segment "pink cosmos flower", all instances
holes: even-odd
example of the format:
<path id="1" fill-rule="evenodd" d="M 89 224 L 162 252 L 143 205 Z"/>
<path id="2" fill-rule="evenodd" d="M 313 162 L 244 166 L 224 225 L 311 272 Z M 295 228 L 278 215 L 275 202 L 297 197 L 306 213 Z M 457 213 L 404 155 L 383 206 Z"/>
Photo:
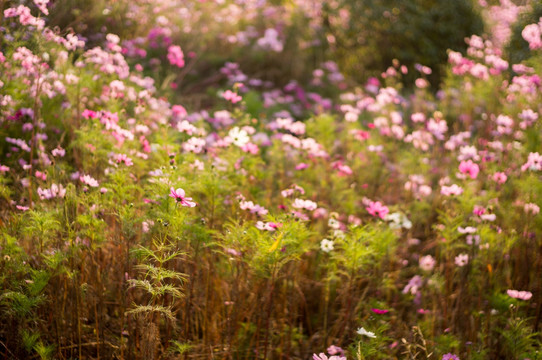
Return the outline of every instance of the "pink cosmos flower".
<path id="1" fill-rule="evenodd" d="M 248 153 L 255 155 L 258 154 L 259 150 L 259 149 L 258 145 L 252 143 L 248 143 L 242 146 L 241 145 L 241 150 Z"/>
<path id="2" fill-rule="evenodd" d="M 184 59 L 184 55 L 180 47 L 181 46 L 173 45 L 168 47 L 168 52 L 167 57 L 170 63 L 171 64 L 176 66 L 180 68 L 184 67 L 185 63 Z"/>
<path id="3" fill-rule="evenodd" d="M 317 219 L 326 217 L 328 215 L 328 211 L 326 209 L 322 208 L 317 208 L 315 211 L 314 209 L 313 216 L 316 220 Z"/>
<path id="4" fill-rule="evenodd" d="M 9 8 L 4 11 L 4 17 L 8 18 L 13 17 L 19 16 L 19 21 L 22 25 L 26 25 L 35 26 L 38 30 L 42 30 L 45 26 L 45 22 L 43 19 L 34 17 L 31 13 L 30 9 L 24 5 L 20 5 L 16 8 Z"/>
<path id="5" fill-rule="evenodd" d="M 154 222 L 151 220 L 147 220 L 149 221 L 143 221 L 142 224 L 142 230 L 144 233 L 148 233 L 153 225 L 154 225 Z"/>
<path id="6" fill-rule="evenodd" d="M 234 256 L 241 256 L 242 254 L 242 253 L 234 249 L 230 248 L 226 248 L 225 251 L 227 253 Z"/>
<path id="7" fill-rule="evenodd" d="M 507 176 L 505 173 L 501 172 L 497 172 L 493 174 L 492 179 L 494 181 L 498 183 L 499 184 L 504 184 L 507 180 Z"/>
<path id="8" fill-rule="evenodd" d="M 341 176 L 345 176 L 352 175 L 353 173 L 352 169 L 347 165 L 343 163 L 341 162 L 343 161 L 339 161 L 332 163 L 332 168 L 338 170 L 338 175 Z"/>
<path id="9" fill-rule="evenodd" d="M 200 153 L 203 151 L 206 144 L 206 140 L 202 138 L 194 137 L 192 137 L 186 141 L 182 146 L 183 150 L 187 152 Z"/>
<path id="10" fill-rule="evenodd" d="M 528 203 L 524 205 L 524 210 L 527 214 L 531 213 L 534 215 L 538 214 L 540 211 L 540 207 L 536 204 L 532 203 Z"/>
<path id="11" fill-rule="evenodd" d="M 419 265 L 422 270 L 429 271 L 433 270 L 434 267 L 436 263 L 435 259 L 430 255 L 428 255 L 421 257 L 419 260 Z"/>
<path id="12" fill-rule="evenodd" d="M 49 189 L 42 189 L 38 186 L 37 192 L 41 200 L 51 199 L 56 198 L 62 198 L 66 195 L 66 190 L 62 185 L 52 184 L 51 188 Z"/>
<path id="13" fill-rule="evenodd" d="M 426 80 L 422 78 L 419 78 L 415 80 L 415 83 L 416 87 L 421 88 L 419 89 L 425 88 L 429 86 L 429 82 Z"/>
<path id="14" fill-rule="evenodd" d="M 34 0 L 34 2 L 40 10 L 41 11 L 46 15 L 50 14 L 49 13 L 47 6 L 49 2 L 49 0 Z"/>
<path id="15" fill-rule="evenodd" d="M 532 171 L 538 171 L 542 170 L 542 156 L 538 152 L 534 153 L 531 152 L 528 156 L 528 159 L 526 163 L 521 167 L 521 171 L 525 171 L 528 169 Z"/>
<path id="16" fill-rule="evenodd" d="M 294 194 L 294 189 L 284 189 L 286 190 L 282 190 L 281 193 L 282 197 L 288 197 Z"/>
<path id="17" fill-rule="evenodd" d="M 311 211 L 315 210 L 317 207 L 317 203 L 314 202 L 310 200 L 303 200 L 298 198 L 296 199 L 295 199 L 292 205 L 294 208 L 305 209 Z"/>
<path id="18" fill-rule="evenodd" d="M 411 116 L 411 120 L 414 124 L 415 123 L 425 122 L 426 118 L 425 114 L 420 112 L 416 112 L 418 113 L 413 113 Z"/>
<path id="19" fill-rule="evenodd" d="M 127 166 L 132 166 L 133 164 L 133 162 L 131 158 L 130 158 L 125 154 L 115 154 L 114 157 L 114 161 L 118 164 L 124 163 Z"/>
<path id="20" fill-rule="evenodd" d="M 410 292 L 412 295 L 416 295 L 423 284 L 422 276 L 416 275 L 409 280 L 409 282 L 402 291 L 403 294 L 406 294 Z"/>
<path id="21" fill-rule="evenodd" d="M 172 114 L 174 117 L 181 118 L 181 119 L 185 117 L 186 117 L 187 113 L 186 109 L 181 105 L 173 105 L 171 111 L 172 109 Z"/>
<path id="22" fill-rule="evenodd" d="M 370 134 L 368 131 L 360 130 L 353 130 L 353 134 L 355 139 L 359 141 L 364 141 L 370 138 Z"/>
<path id="23" fill-rule="evenodd" d="M 344 350 L 340 347 L 333 345 L 331 345 L 331 346 L 327 348 L 327 352 L 331 355 L 337 355 L 344 356 L 345 354 Z"/>
<path id="24" fill-rule="evenodd" d="M 464 228 L 460 226 L 458 228 L 458 232 L 462 234 L 473 234 L 478 230 L 474 227 L 468 226 Z"/>
<path id="25" fill-rule="evenodd" d="M 389 212 L 389 211 L 388 207 L 377 201 L 377 202 L 370 201 L 366 209 L 372 216 L 378 217 L 382 219 L 384 219 Z"/>
<path id="26" fill-rule="evenodd" d="M 528 24 L 522 31 L 522 36 L 529 44 L 529 48 L 532 50 L 539 49 L 537 48 L 542 48 L 542 33 L 541 28 L 539 24 Z"/>
<path id="27" fill-rule="evenodd" d="M 468 161 L 462 161 L 459 166 L 459 171 L 463 174 L 468 174 L 471 179 L 475 179 L 477 177 L 480 170 L 478 165 L 470 160 L 466 160 Z"/>
<path id="28" fill-rule="evenodd" d="M 311 219 L 305 214 L 299 211 L 295 211 L 295 210 L 290 213 L 294 216 L 294 217 L 303 221 L 307 221 Z"/>
<path id="29" fill-rule="evenodd" d="M 468 264 L 469 259 L 469 255 L 467 254 L 459 254 L 459 255 L 455 257 L 455 264 L 459 267 L 466 266 L 464 265 Z"/>
<path id="30" fill-rule="evenodd" d="M 475 205 L 473 209 L 473 214 L 477 216 L 479 216 L 483 215 L 486 211 L 487 210 L 483 207 L 478 205 Z"/>
<path id="31" fill-rule="evenodd" d="M 525 130 L 527 127 L 531 126 L 535 123 L 539 116 L 539 114 L 530 109 L 524 109 L 518 116 L 519 118 L 523 120 L 519 125 L 521 129 Z"/>
<path id="32" fill-rule="evenodd" d="M 480 215 L 480 217 L 482 220 L 491 221 L 495 221 L 496 219 L 496 214 L 484 214 Z"/>
<path id="33" fill-rule="evenodd" d="M 192 201 L 192 198 L 186 197 L 185 196 L 185 191 L 181 188 L 179 188 L 175 190 L 173 186 L 170 189 L 170 194 L 169 196 L 175 199 L 177 203 L 181 203 L 181 206 L 190 207 L 195 207 L 196 203 Z"/>
<path id="34" fill-rule="evenodd" d="M 446 353 L 448 354 L 444 354 L 441 360 L 460 360 L 460 359 L 457 355 L 450 353 Z"/>
<path id="35" fill-rule="evenodd" d="M 242 99 L 242 97 L 235 92 L 233 92 L 230 90 L 226 90 L 222 95 L 222 97 L 226 100 L 230 101 L 234 104 L 241 101 Z"/>
<path id="36" fill-rule="evenodd" d="M 313 354 L 313 360 L 346 360 L 346 357 L 333 355 L 334 356 L 329 357 L 324 354 L 325 353 L 320 353 L 319 355 L 315 354 Z"/>
<path id="37" fill-rule="evenodd" d="M 463 189 L 459 186 L 455 184 L 450 185 L 452 186 L 442 186 L 441 189 L 441 194 L 446 195 L 444 196 L 460 195 L 463 193 Z"/>
<path id="38" fill-rule="evenodd" d="M 62 148 L 60 147 L 58 147 L 54 149 L 53 148 L 52 152 L 51 152 L 54 157 L 61 157 L 65 156 L 66 151 Z"/>
<path id="39" fill-rule="evenodd" d="M 507 293 L 510 297 L 522 300 L 526 300 L 524 301 L 531 299 L 532 295 L 532 293 L 528 291 L 521 291 L 509 289 L 508 291 L 507 289 Z"/>
<path id="40" fill-rule="evenodd" d="M 98 187 L 99 185 L 98 181 L 89 175 L 79 176 L 79 180 L 85 184 L 91 187 Z"/>
<path id="41" fill-rule="evenodd" d="M 282 226 L 282 223 L 269 222 L 265 223 L 262 221 L 257 221 L 256 226 L 259 230 L 264 230 L 268 231 L 273 232 L 278 228 Z"/>
<path id="42" fill-rule="evenodd" d="M 379 315 L 388 313 L 389 311 L 390 310 L 386 310 L 373 308 L 374 309 L 371 309 L 372 312 Z"/>
<path id="43" fill-rule="evenodd" d="M 47 175 L 43 172 L 37 170 L 36 172 L 35 170 L 35 175 L 38 179 L 42 179 L 40 180 L 46 181 L 47 177 Z"/>
<path id="44" fill-rule="evenodd" d="M 86 109 L 82 112 L 82 116 L 86 119 L 92 118 L 96 118 L 97 117 L 97 113 L 96 112 L 91 110 Z"/>
<path id="45" fill-rule="evenodd" d="M 240 208 L 243 210 L 247 210 L 254 214 L 256 214 L 259 216 L 264 216 L 268 214 L 268 210 L 261 206 L 262 205 L 255 204 L 251 201 L 249 201 L 241 200 L 239 204 Z"/>

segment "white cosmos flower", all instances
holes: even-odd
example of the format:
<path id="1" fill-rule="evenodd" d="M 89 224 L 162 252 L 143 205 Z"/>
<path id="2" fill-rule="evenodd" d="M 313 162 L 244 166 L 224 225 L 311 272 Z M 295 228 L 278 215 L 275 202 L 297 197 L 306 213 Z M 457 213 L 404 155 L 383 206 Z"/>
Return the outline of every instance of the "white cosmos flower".
<path id="1" fill-rule="evenodd" d="M 403 214 L 398 212 L 394 212 L 396 213 L 387 214 L 384 219 L 385 220 L 390 222 L 388 226 L 392 229 L 399 229 L 403 228 L 408 229 L 412 228 L 412 222 Z"/>
<path id="2" fill-rule="evenodd" d="M 320 244 L 321 246 L 321 250 L 327 253 L 328 253 L 334 249 L 334 242 L 327 239 L 323 239 Z"/>
<path id="3" fill-rule="evenodd" d="M 236 146 L 241 147 L 249 143 L 250 139 L 248 135 L 247 131 L 243 130 L 238 127 L 234 127 L 229 131 L 228 135 Z"/>
<path id="4" fill-rule="evenodd" d="M 357 330 L 357 334 L 365 336 L 372 338 L 376 338 L 376 336 L 374 332 L 367 331 L 367 330 L 362 327 L 361 327 Z"/>

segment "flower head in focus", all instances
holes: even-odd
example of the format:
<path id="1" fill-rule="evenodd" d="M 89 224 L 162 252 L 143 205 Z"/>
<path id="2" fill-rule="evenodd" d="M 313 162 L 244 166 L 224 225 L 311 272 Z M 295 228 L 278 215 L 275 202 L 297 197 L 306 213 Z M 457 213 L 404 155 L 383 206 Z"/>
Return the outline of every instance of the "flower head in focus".
<path id="1" fill-rule="evenodd" d="M 185 192 L 182 188 L 174 189 L 174 187 L 170 187 L 170 194 L 169 196 L 175 199 L 177 203 L 181 203 L 181 206 L 190 207 L 195 207 L 196 203 L 192 201 L 192 198 L 188 197 L 185 196 Z"/>

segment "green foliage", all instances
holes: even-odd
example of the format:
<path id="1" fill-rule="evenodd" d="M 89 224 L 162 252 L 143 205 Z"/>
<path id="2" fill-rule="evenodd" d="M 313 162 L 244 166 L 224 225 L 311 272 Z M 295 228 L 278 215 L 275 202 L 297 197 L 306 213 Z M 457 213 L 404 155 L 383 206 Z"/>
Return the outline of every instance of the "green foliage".
<path id="1" fill-rule="evenodd" d="M 417 76 L 412 66 L 417 63 L 431 67 L 434 71 L 430 78 L 434 86 L 438 85 L 443 75 L 441 68 L 446 62 L 448 49 L 463 51 L 467 48 L 463 38 L 476 34 L 481 34 L 483 30 L 483 22 L 470 0 L 461 0 L 452 2 L 432 0 L 419 1 L 415 0 L 404 1 L 398 0 L 373 0 L 367 1 L 343 0 L 333 8 L 325 6 L 326 30 L 336 38 L 336 52 L 339 65 L 349 75 L 360 81 L 364 80 L 369 76 L 377 76 L 385 68 L 392 65 L 392 60 L 396 59 L 411 69 L 410 74 L 406 76 L 405 82 L 410 85 Z M 338 14 L 348 8 L 349 13 L 347 17 Z"/>
<path id="2" fill-rule="evenodd" d="M 174 340 L 170 342 L 171 344 L 168 350 L 169 353 L 174 354 L 179 354 L 181 355 L 189 351 L 192 347 L 193 346 L 187 343 L 182 343 L 178 341 Z"/>
<path id="3" fill-rule="evenodd" d="M 349 277 L 353 275 L 363 274 L 370 265 L 374 266 L 380 263 L 384 257 L 389 256 L 393 253 L 396 245 L 396 235 L 387 227 L 364 226 L 364 227 L 352 227 L 349 232 L 345 234 L 344 238 L 337 238 L 337 243 L 341 251 L 334 251 L 331 255 L 338 267 L 340 272 Z"/>
<path id="4" fill-rule="evenodd" d="M 446 49 L 464 50 L 463 37 L 480 30 L 478 16 L 470 1 L 339 0 L 322 2 L 325 8 L 311 19 L 298 8 L 300 1 L 276 0 L 236 23 L 222 14 L 253 2 L 181 1 L 186 17 L 150 2 L 58 0 L 50 4 L 49 24 L 62 27 L 57 35 L 17 24 L 18 18 L 3 19 L 1 50 L 7 61 L 0 63 L 0 126 L 0 208 L 0 324 L 1 354 L 15 358 L 161 358 L 194 357 L 239 358 L 306 358 L 309 352 L 319 353 L 332 344 L 348 349 L 349 359 L 438 358 L 448 352 L 475 358 L 536 358 L 540 341 L 537 298 L 518 300 L 506 294 L 508 289 L 539 291 L 541 215 L 523 210 L 526 203 L 539 204 L 542 188 L 539 171 L 520 170 L 530 153 L 540 151 L 540 119 L 524 130 L 517 119 L 526 107 L 539 112 L 539 85 L 525 93 L 510 90 L 510 74 L 503 72 L 484 80 L 442 69 Z M 92 62 L 82 49 L 68 50 L 59 37 L 71 27 L 79 34 L 95 35 L 86 46 L 102 45 L 105 34 L 112 32 L 145 43 L 146 57 L 126 57 L 131 71 L 127 75 Z M 435 67 L 434 84 L 446 73 L 442 94 L 432 95 L 430 89 L 402 90 L 411 77 L 383 79 L 379 94 L 351 85 L 385 69 L 396 58 L 408 66 L 419 63 Z M 227 86 L 243 96 L 236 105 L 219 97 L 225 83 L 218 70 L 225 60 L 237 60 L 249 75 L 245 83 Z M 166 41 L 150 46 L 149 29 L 159 25 L 171 30 L 171 40 L 185 49 L 187 64 L 182 70 L 169 65 Z M 44 74 L 21 76 L 28 63 L 12 58 L 20 45 L 48 64 Z M 473 158 L 481 169 L 476 179 L 457 173 L 463 146 L 476 146 Z M 271 52 L 258 48 L 257 39 L 269 27 L 278 27 L 285 51 Z M 307 80 L 322 58 L 336 59 L 350 73 L 346 81 L 326 63 L 321 85 Z M 428 123 L 415 124 L 409 117 L 419 112 L 432 119 L 444 119 L 448 128 L 440 139 Z M 495 134 L 495 117 L 507 113 L 515 122 L 511 134 Z M 230 141 L 229 133 L 235 127 L 246 130 L 252 149 Z M 231 38 L 254 25 L 245 47 L 231 44 Z M 276 125 L 287 112 L 295 114 L 297 131 Z M 124 62 L 122 55 L 103 45 L 103 62 Z M 367 206 L 375 200 L 387 206 L 388 216 L 373 215 Z M 444 184 L 461 186 L 462 195 L 446 196 L 439 192 Z M 195 207 L 171 197 L 170 189 L 183 189 Z M 253 77 L 276 80 L 278 88 L 251 85 Z M 174 103 L 194 106 L 186 117 L 173 114 Z M 205 145 L 193 150 L 186 146 L 192 138 L 205 139 Z M 415 131 L 429 139 L 425 149 L 412 139 Z M 447 140 L 465 130 L 469 135 L 451 147 Z M 524 63 L 542 72 L 539 55 Z M 359 325 L 375 333 L 375 338 L 355 334 Z M 44 196 L 53 185 L 62 185 L 65 192 Z M 492 180 L 497 171 L 508 175 L 504 184 Z M 45 81 L 44 92 L 32 93 L 36 81 Z M 455 257 L 468 254 L 467 265 L 456 265 Z M 222 109 L 226 124 L 213 123 Z M 423 183 L 429 191 L 422 194 L 413 189 Z M 111 95 L 113 86 L 125 87 L 118 95 Z M 327 76 L 332 73 L 341 80 L 333 82 Z M 52 153 L 62 147 L 64 156 Z"/>
<path id="5" fill-rule="evenodd" d="M 154 249 L 148 248 L 141 245 L 133 250 L 134 255 L 145 263 L 138 264 L 137 269 L 144 273 L 144 279 L 131 279 L 130 283 L 132 287 L 142 289 L 150 295 L 149 303 L 153 304 L 170 294 L 173 298 L 179 298 L 183 295 L 180 287 L 186 279 L 186 275 L 182 273 L 165 268 L 166 264 L 180 258 L 185 254 L 181 251 L 175 249 L 175 245 L 166 243 L 166 242 L 154 238 L 153 243 Z M 130 312 L 136 314 L 151 311 L 157 311 L 162 313 L 172 320 L 174 319 L 169 309 L 159 306 L 155 308 L 151 306 L 137 306 Z"/>
<path id="6" fill-rule="evenodd" d="M 502 335 L 505 354 L 511 359 L 523 359 L 527 357 L 538 356 L 534 354 L 539 350 L 537 338 L 539 334 L 533 332 L 527 321 L 528 320 L 513 316 L 508 321 L 506 327 L 498 332 Z"/>

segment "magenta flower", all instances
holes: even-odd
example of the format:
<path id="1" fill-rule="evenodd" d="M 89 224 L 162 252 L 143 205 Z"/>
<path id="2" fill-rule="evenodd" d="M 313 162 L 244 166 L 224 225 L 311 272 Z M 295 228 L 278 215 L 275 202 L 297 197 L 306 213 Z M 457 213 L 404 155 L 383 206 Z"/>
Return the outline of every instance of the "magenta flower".
<path id="1" fill-rule="evenodd" d="M 309 165 L 305 163 L 300 163 L 296 165 L 295 170 L 303 170 L 309 167 Z"/>
<path id="2" fill-rule="evenodd" d="M 133 164 L 133 162 L 131 158 L 130 158 L 125 154 L 115 154 L 113 157 L 115 163 L 119 164 L 123 163 L 127 166 L 132 166 Z"/>
<path id="3" fill-rule="evenodd" d="M 186 197 L 185 196 L 185 191 L 181 188 L 176 189 L 176 191 L 172 186 L 170 189 L 170 194 L 169 196 L 175 199 L 177 203 L 181 203 L 181 206 L 190 207 L 195 207 L 196 203 L 192 201 L 192 198 Z"/>
<path id="4" fill-rule="evenodd" d="M 480 170 L 478 165 L 470 160 L 466 160 L 468 161 L 462 161 L 459 166 L 459 171 L 463 174 L 468 174 L 468 175 L 471 179 L 475 179 L 477 177 Z"/>
<path id="5" fill-rule="evenodd" d="M 86 109 L 82 112 L 82 116 L 86 119 L 93 118 L 95 118 L 99 115 L 96 112 L 91 110 Z"/>
<path id="6" fill-rule="evenodd" d="M 460 360 L 460 359 L 457 355 L 450 353 L 446 353 L 448 354 L 443 355 L 442 360 Z"/>
<path id="7" fill-rule="evenodd" d="M 245 152 L 250 153 L 254 155 L 258 154 L 259 150 L 259 148 L 256 144 L 250 143 L 244 144 L 246 145 L 241 146 L 241 150 Z"/>
<path id="8" fill-rule="evenodd" d="M 174 117 L 182 119 L 182 118 L 186 117 L 187 113 L 186 109 L 181 105 L 173 105 L 171 109 Z"/>
<path id="9" fill-rule="evenodd" d="M 507 175 L 503 172 L 497 172 L 493 174 L 492 179 L 494 181 L 498 183 L 499 184 L 503 184 L 505 183 L 507 179 Z"/>
<path id="10" fill-rule="evenodd" d="M 347 176 L 353 174 L 353 172 L 351 168 L 347 165 L 343 163 L 341 162 L 343 161 L 339 161 L 332 163 L 332 168 L 338 170 L 338 175 L 341 176 Z"/>
<path id="11" fill-rule="evenodd" d="M 374 308 L 370 310 L 372 311 L 372 312 L 379 315 L 385 314 L 389 312 L 389 310 L 386 310 Z"/>
<path id="12" fill-rule="evenodd" d="M 366 209 L 372 216 L 378 217 L 382 219 L 384 219 L 389 212 L 389 211 L 388 207 L 384 205 L 380 202 L 373 202 L 371 200 Z"/>
<path id="13" fill-rule="evenodd" d="M 510 297 L 522 300 L 526 300 L 524 301 L 531 299 L 532 295 L 532 293 L 528 291 L 523 291 L 513 290 L 509 289 L 508 291 L 507 289 L 507 293 Z"/>
<path id="14" fill-rule="evenodd" d="M 180 47 L 181 46 L 171 45 L 173 46 L 169 46 L 168 51 L 167 57 L 170 63 L 171 64 L 176 66 L 180 68 L 184 67 L 185 63 L 184 59 L 184 55 Z"/>

